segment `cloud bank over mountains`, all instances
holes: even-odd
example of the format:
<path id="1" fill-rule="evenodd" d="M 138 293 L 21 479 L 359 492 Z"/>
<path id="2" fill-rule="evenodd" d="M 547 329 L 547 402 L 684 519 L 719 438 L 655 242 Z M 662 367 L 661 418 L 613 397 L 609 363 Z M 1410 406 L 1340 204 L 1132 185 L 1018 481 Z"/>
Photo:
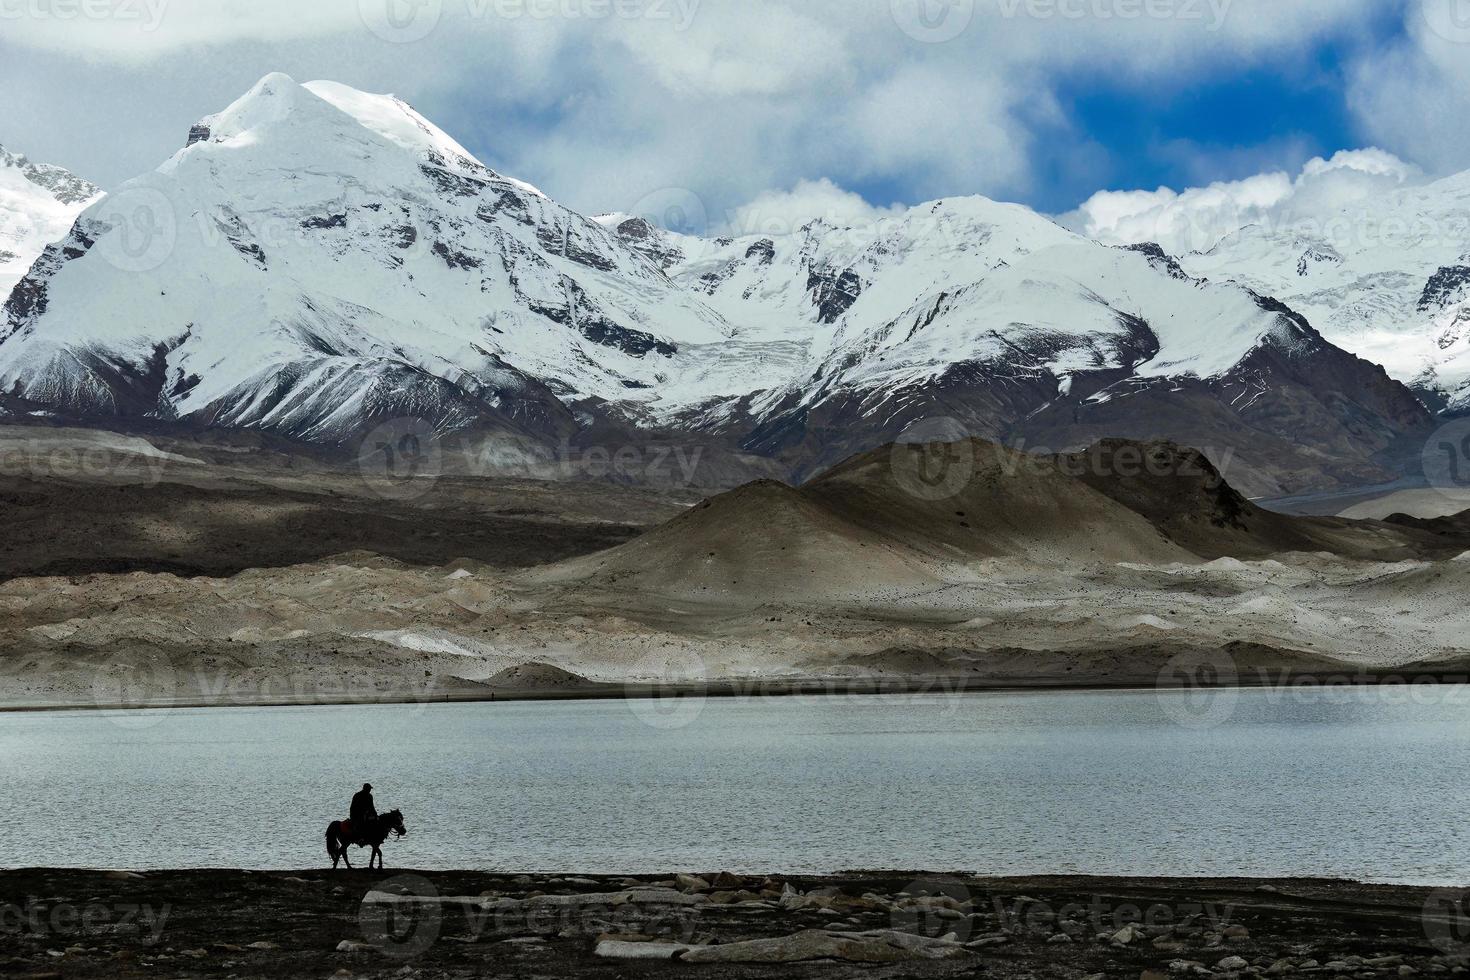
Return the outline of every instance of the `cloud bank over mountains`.
<path id="1" fill-rule="evenodd" d="M 1062 223 L 1085 235 L 1112 245 L 1146 241 L 1156 242 L 1173 255 L 1208 250 L 1226 235 L 1252 224 L 1284 225 L 1333 213 L 1400 187 L 1425 181 L 1423 170 L 1382 149 L 1369 148 L 1335 153 L 1330 159 L 1313 158 L 1295 175 L 1279 171 L 1177 191 L 1170 189 L 1098 192 L 1075 211 L 1061 217 Z"/>
<path id="2" fill-rule="evenodd" d="M 265 0 L 229 7 L 205 0 L 101 0 L 64 19 L 45 3 L 21 4 L 0 38 L 0 79 L 10 96 L 0 110 L 0 137 L 108 186 L 148 167 L 207 107 L 224 103 L 268 70 L 340 79 L 373 91 L 392 90 L 459 134 L 477 155 L 506 172 L 524 174 L 582 212 L 632 210 L 649 195 L 680 187 L 699 197 L 715 228 L 731 223 L 752 203 L 789 209 L 805 197 L 813 217 L 830 207 L 851 208 L 840 187 L 879 207 L 970 193 L 1065 206 L 1099 189 L 1141 187 L 1132 153 L 1092 132 L 1077 104 L 1077 91 L 1106 91 L 1145 110 L 1167 96 L 1251 73 L 1336 88 L 1361 138 L 1330 147 L 1265 133 L 1226 133 L 1246 150 L 1265 145 L 1287 170 L 1346 145 L 1374 145 L 1437 174 L 1470 166 L 1470 135 L 1442 120 L 1463 118 L 1470 94 L 1470 61 L 1452 0 L 1337 0 L 1330 5 L 1244 0 L 792 0 L 317 0 Z M 1267 178 L 1246 182 L 1225 171 L 1200 175 L 1243 185 L 1225 193 L 1268 210 L 1288 191 L 1273 167 Z M 123 115 L 135 122 L 121 143 L 102 146 L 86 134 Z M 1103 226 L 1145 203 L 1104 199 L 1088 202 Z M 1308 152 L 1285 160 L 1278 146 L 1306 145 Z M 1325 45 L 1341 63 L 1317 65 Z"/>

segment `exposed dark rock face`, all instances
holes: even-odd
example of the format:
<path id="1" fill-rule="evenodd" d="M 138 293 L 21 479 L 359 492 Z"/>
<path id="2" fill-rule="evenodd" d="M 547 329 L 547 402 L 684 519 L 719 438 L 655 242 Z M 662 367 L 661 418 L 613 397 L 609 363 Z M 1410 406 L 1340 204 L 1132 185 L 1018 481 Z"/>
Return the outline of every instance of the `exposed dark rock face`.
<path id="1" fill-rule="evenodd" d="M 196 124 L 190 128 L 187 139 L 186 146 L 191 146 L 196 143 L 206 141 L 211 138 L 211 131 L 209 126 L 201 124 Z"/>
<path id="2" fill-rule="evenodd" d="M 826 270 L 811 269 L 808 276 L 807 288 L 817 309 L 819 323 L 835 323 L 856 301 L 865 286 L 861 278 L 852 268 L 836 273 Z"/>
<path id="3" fill-rule="evenodd" d="M 412 225 L 402 225 L 391 229 L 389 233 L 394 246 L 401 249 L 407 249 L 413 246 L 418 240 L 418 230 Z"/>
<path id="4" fill-rule="evenodd" d="M 1437 312 L 1462 301 L 1470 295 L 1470 266 L 1460 265 L 1458 266 L 1442 267 L 1427 281 L 1417 307 L 1420 312 Z"/>
<path id="5" fill-rule="evenodd" d="M 533 303 L 529 305 L 530 311 L 562 325 L 571 327 L 593 342 L 639 357 L 654 353 L 664 356 L 672 356 L 677 353 L 677 347 L 648 333 L 620 325 L 601 312 L 574 282 L 565 279 L 564 286 L 573 303 L 573 307 L 552 307 Z"/>
<path id="6" fill-rule="evenodd" d="M 667 270 L 685 257 L 683 251 L 671 242 L 664 232 L 654 226 L 644 218 L 634 217 L 620 222 L 615 230 L 617 235 L 626 245 L 647 258 L 662 270 Z"/>
<path id="7" fill-rule="evenodd" d="M 478 269 L 482 264 L 480 260 L 463 252 L 453 249 L 441 241 L 435 241 L 432 247 L 433 253 L 443 259 L 448 267 L 452 269 Z"/>
<path id="8" fill-rule="evenodd" d="M 301 227 L 308 229 L 314 229 L 321 230 L 337 228 L 345 228 L 347 224 L 347 216 L 344 212 L 326 216 L 314 217 L 306 219 L 301 222 Z"/>
<path id="9" fill-rule="evenodd" d="M 1152 267 L 1176 279 L 1187 280 L 1191 278 L 1182 268 L 1175 258 L 1164 251 L 1160 245 L 1150 242 L 1121 246 L 1127 250 L 1144 254 Z"/>
<path id="10" fill-rule="evenodd" d="M 745 258 L 756 260 L 759 264 L 768 265 L 773 261 L 775 252 L 774 242 L 769 239 L 762 239 L 750 245 L 745 254 Z"/>
<path id="11" fill-rule="evenodd" d="M 64 264 L 82 257 L 95 245 L 97 230 L 84 227 L 82 222 L 78 222 L 64 241 L 47 246 L 42 255 L 14 288 L 0 311 L 0 342 L 28 327 L 46 312 L 48 304 L 48 283 Z"/>
<path id="12" fill-rule="evenodd" d="M 1297 268 L 1297 276 L 1302 277 L 1308 276 L 1316 266 L 1326 264 L 1337 265 L 1344 261 L 1340 253 L 1328 246 L 1313 246 L 1305 251 L 1298 261 Z"/>
<path id="13" fill-rule="evenodd" d="M 215 226 L 235 251 L 249 260 L 262 270 L 268 269 L 266 254 L 262 247 L 255 241 L 249 228 L 238 215 L 228 211 L 222 211 L 214 216 Z"/>
<path id="14" fill-rule="evenodd" d="M 459 197 L 476 197 L 487 187 L 487 181 L 474 178 L 436 166 L 422 165 L 419 170 L 434 183 L 440 191 L 447 195 Z"/>
<path id="15" fill-rule="evenodd" d="M 558 225 L 542 225 L 537 228 L 537 238 L 542 247 L 552 254 L 562 256 L 587 267 L 606 272 L 616 270 L 616 263 L 596 249 L 586 233 L 586 229 L 577 228 L 569 221 Z"/>

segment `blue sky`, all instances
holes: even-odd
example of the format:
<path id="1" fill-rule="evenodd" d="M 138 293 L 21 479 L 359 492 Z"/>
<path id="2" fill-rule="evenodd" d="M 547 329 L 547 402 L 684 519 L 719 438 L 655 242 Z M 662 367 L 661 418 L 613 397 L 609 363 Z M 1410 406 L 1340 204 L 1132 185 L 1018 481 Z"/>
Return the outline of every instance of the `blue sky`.
<path id="1" fill-rule="evenodd" d="M 755 199 L 793 211 L 916 203 L 934 197 L 981 193 L 1061 214 L 1100 191 L 1192 187 L 1274 171 L 1296 174 L 1310 158 L 1376 145 L 1432 174 L 1470 168 L 1470 19 L 1456 19 L 1464 0 L 1148 0 L 1158 16 L 1126 16 L 1146 0 L 629 0 L 634 16 L 610 16 L 597 0 L 418 0 L 425 36 L 392 34 L 378 9 L 406 0 L 257 0 L 246 8 L 213 0 L 112 0 L 114 16 L 59 23 L 24 1 L 0 0 L 0 144 L 64 166 L 109 186 L 155 166 L 176 149 L 193 119 L 224 107 L 267 71 L 282 70 L 302 81 L 322 77 L 404 97 L 484 160 L 585 211 L 627 209 L 675 190 L 696 196 L 717 226 Z"/>

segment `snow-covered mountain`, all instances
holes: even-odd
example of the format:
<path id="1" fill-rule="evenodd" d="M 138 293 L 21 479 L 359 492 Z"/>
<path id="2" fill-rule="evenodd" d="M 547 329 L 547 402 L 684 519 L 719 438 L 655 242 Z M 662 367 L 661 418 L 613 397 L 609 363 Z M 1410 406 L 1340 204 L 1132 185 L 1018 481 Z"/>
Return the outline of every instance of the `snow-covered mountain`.
<path id="1" fill-rule="evenodd" d="M 0 388 L 32 401 L 83 414 L 148 413 L 223 425 L 261 427 L 311 441 L 341 441 L 379 418 L 418 414 L 447 429 L 486 419 L 538 429 L 572 426 L 561 397 L 621 398 L 659 382 L 692 346 L 720 342 L 729 326 L 600 226 L 556 204 L 529 185 L 494 173 L 401 101 L 323 82 L 299 85 L 285 75 L 270 75 L 221 113 L 198 122 L 184 146 L 157 170 L 131 181 L 83 212 L 67 239 L 51 247 L 11 296 L 0 332 Z"/>
<path id="2" fill-rule="evenodd" d="M 942 415 L 970 433 L 1068 450 L 1099 435 L 1175 437 L 1242 460 L 1231 476 L 1259 493 L 1382 478 L 1395 442 L 1429 424 L 1426 411 L 1378 368 L 1331 346 L 1290 309 L 1241 286 L 1196 280 L 1155 248 L 1112 249 L 1077 236 L 1028 209 L 973 197 L 931 202 L 866 228 L 816 222 L 786 234 L 703 239 L 674 234 L 628 214 L 583 218 L 523 182 L 493 172 L 401 100 L 272 74 L 224 111 L 200 121 L 170 160 L 87 208 L 14 289 L 0 319 L 0 394 L 78 416 L 143 416 L 268 430 L 307 441 L 344 444 L 384 419 L 414 415 L 441 429 L 511 435 L 523 446 L 605 439 L 610 431 L 700 439 L 773 460 L 797 476 L 903 434 L 912 423 Z"/>
<path id="3" fill-rule="evenodd" d="M 1267 224 L 1253 224 L 1228 236 L 1208 251 L 1179 257 L 1189 272 L 1215 279 L 1234 279 L 1282 300 L 1306 316 L 1330 341 L 1386 366 L 1393 376 L 1410 384 L 1436 409 L 1470 411 L 1470 171 L 1430 183 L 1406 186 L 1332 211 L 1297 210 Z"/>
<path id="4" fill-rule="evenodd" d="M 97 187 L 59 167 L 34 163 L 0 145 L 0 298 L 4 298 L 40 255 L 47 244 L 65 237 L 79 212 L 100 194 Z"/>
<path id="5" fill-rule="evenodd" d="M 1156 246 L 1106 247 L 1073 234 L 1027 208 L 971 197 L 924 204 L 872 227 L 846 228 L 814 222 L 790 234 L 701 241 L 663 231 L 634 216 L 610 215 L 597 219 L 711 305 L 759 348 L 786 344 L 802 351 L 794 371 L 760 374 L 749 395 L 676 411 L 680 424 L 705 432 L 735 434 L 744 448 L 779 459 L 800 477 L 906 433 L 968 433 L 1054 451 L 1116 434 L 1177 439 L 1234 459 L 1232 478 L 1259 494 L 1277 493 L 1316 482 L 1364 483 L 1387 475 L 1380 461 L 1406 433 L 1419 432 L 1428 423 L 1424 407 L 1380 368 L 1330 345 L 1292 309 L 1242 286 L 1193 278 Z"/>

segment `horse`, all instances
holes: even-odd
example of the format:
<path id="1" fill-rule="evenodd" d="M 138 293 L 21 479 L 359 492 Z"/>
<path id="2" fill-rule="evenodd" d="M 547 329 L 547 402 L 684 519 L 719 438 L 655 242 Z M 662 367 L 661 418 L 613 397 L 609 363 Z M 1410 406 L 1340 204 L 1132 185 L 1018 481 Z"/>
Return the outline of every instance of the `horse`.
<path id="1" fill-rule="evenodd" d="M 347 847 L 352 844 L 361 847 L 368 846 L 372 848 L 368 868 L 372 870 L 375 859 L 379 870 L 383 867 L 381 845 L 391 832 L 399 838 L 407 835 L 401 811 L 395 810 L 379 815 L 371 829 L 362 828 L 359 821 L 333 821 L 327 827 L 325 836 L 326 846 L 333 868 L 337 868 L 339 857 L 351 869 L 350 861 L 347 856 Z"/>

